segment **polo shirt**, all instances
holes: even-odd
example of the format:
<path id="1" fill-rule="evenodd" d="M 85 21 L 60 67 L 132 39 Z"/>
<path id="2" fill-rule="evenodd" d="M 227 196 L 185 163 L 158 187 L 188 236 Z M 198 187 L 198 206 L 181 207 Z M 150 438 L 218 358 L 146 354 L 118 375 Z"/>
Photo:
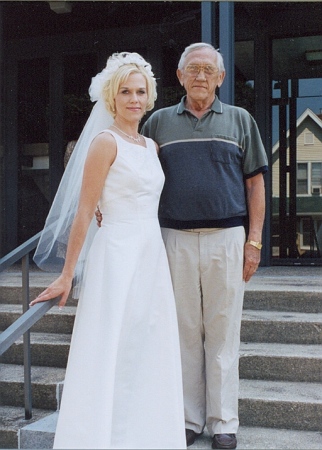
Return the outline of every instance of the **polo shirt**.
<path id="1" fill-rule="evenodd" d="M 216 97 L 209 111 L 199 119 L 185 108 L 185 96 L 178 105 L 161 109 L 153 113 L 143 126 L 142 131 L 144 135 L 153 139 L 160 147 L 159 157 L 165 176 L 165 184 L 161 195 L 159 209 L 160 226 L 176 229 L 214 227 L 224 228 L 242 225 L 247 215 L 247 205 L 245 191 L 245 180 L 268 170 L 266 153 L 255 120 L 245 109 L 223 103 Z"/>

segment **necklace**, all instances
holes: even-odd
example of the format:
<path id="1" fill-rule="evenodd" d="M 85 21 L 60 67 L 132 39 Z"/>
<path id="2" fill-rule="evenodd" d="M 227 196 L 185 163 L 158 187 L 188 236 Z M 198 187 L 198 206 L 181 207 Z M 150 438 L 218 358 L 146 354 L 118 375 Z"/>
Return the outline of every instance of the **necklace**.
<path id="1" fill-rule="evenodd" d="M 139 133 L 137 133 L 137 137 L 132 136 L 126 133 L 120 129 L 116 126 L 114 125 L 110 125 L 113 127 L 123 134 L 124 135 L 130 139 L 132 139 L 134 141 L 139 144 L 141 140 L 141 137 Z"/>

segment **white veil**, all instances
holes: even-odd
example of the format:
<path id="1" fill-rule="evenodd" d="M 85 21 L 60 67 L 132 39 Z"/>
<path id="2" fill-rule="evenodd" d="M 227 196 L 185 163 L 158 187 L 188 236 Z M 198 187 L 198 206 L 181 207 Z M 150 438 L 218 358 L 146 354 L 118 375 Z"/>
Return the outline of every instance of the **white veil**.
<path id="1" fill-rule="evenodd" d="M 64 264 L 70 231 L 78 206 L 85 162 L 90 145 L 95 136 L 112 124 L 114 119 L 107 110 L 103 97 L 103 88 L 119 67 L 125 64 L 134 64 L 144 67 L 148 74 L 153 77 L 150 64 L 145 61 L 138 53 L 114 53 L 108 60 L 105 68 L 93 78 L 89 91 L 91 100 L 96 102 L 72 153 L 65 170 L 49 213 L 34 256 L 34 261 L 41 269 L 51 272 L 61 272 Z M 98 228 L 94 216 L 87 233 L 74 273 L 74 283 L 73 296 L 78 299 L 82 279 L 85 260 L 94 236 Z"/>
<path id="2" fill-rule="evenodd" d="M 106 109 L 103 98 L 100 98 L 94 106 L 84 128 L 69 160 L 50 210 L 34 256 L 34 260 L 41 269 L 52 272 L 61 272 L 64 264 L 70 229 L 76 213 L 78 205 L 81 187 L 83 171 L 86 158 L 89 147 L 94 137 L 113 123 L 113 119 Z M 77 299 L 79 293 L 77 287 L 80 286 L 85 259 L 93 238 L 98 228 L 96 222 L 94 217 L 90 226 L 75 269 L 74 290 L 74 295 Z"/>

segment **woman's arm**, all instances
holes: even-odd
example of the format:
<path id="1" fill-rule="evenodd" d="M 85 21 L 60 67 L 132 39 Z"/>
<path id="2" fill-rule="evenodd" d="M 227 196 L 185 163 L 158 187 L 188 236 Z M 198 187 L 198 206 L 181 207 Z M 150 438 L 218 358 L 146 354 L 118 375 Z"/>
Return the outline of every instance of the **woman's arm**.
<path id="1" fill-rule="evenodd" d="M 85 239 L 88 228 L 92 219 L 106 179 L 110 168 L 116 157 L 116 143 L 113 137 L 108 133 L 102 133 L 95 138 L 91 144 L 85 164 L 80 196 L 79 205 L 71 228 L 66 255 L 65 263 L 61 275 L 52 283 L 34 300 L 30 304 L 31 306 L 39 302 L 46 301 L 56 297 L 61 296 L 59 304 L 60 307 L 64 306 L 67 300 L 72 285 L 72 281 L 76 264 Z"/>

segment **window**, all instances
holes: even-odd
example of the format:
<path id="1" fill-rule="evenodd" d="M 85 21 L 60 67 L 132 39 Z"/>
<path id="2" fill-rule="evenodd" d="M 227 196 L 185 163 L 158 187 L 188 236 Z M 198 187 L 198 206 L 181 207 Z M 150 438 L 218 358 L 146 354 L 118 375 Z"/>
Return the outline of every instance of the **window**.
<path id="1" fill-rule="evenodd" d="M 314 143 L 314 134 L 311 132 L 305 132 L 304 135 L 304 145 L 313 145 Z"/>
<path id="2" fill-rule="evenodd" d="M 305 195 L 309 194 L 318 195 L 322 194 L 322 162 L 302 162 L 297 164 L 297 195 Z"/>
<path id="3" fill-rule="evenodd" d="M 312 162 L 311 165 L 311 181 L 312 193 L 321 193 L 322 179 L 322 163 L 320 162 Z"/>
<path id="4" fill-rule="evenodd" d="M 308 194 L 308 163 L 298 163 L 297 166 L 297 194 Z"/>

